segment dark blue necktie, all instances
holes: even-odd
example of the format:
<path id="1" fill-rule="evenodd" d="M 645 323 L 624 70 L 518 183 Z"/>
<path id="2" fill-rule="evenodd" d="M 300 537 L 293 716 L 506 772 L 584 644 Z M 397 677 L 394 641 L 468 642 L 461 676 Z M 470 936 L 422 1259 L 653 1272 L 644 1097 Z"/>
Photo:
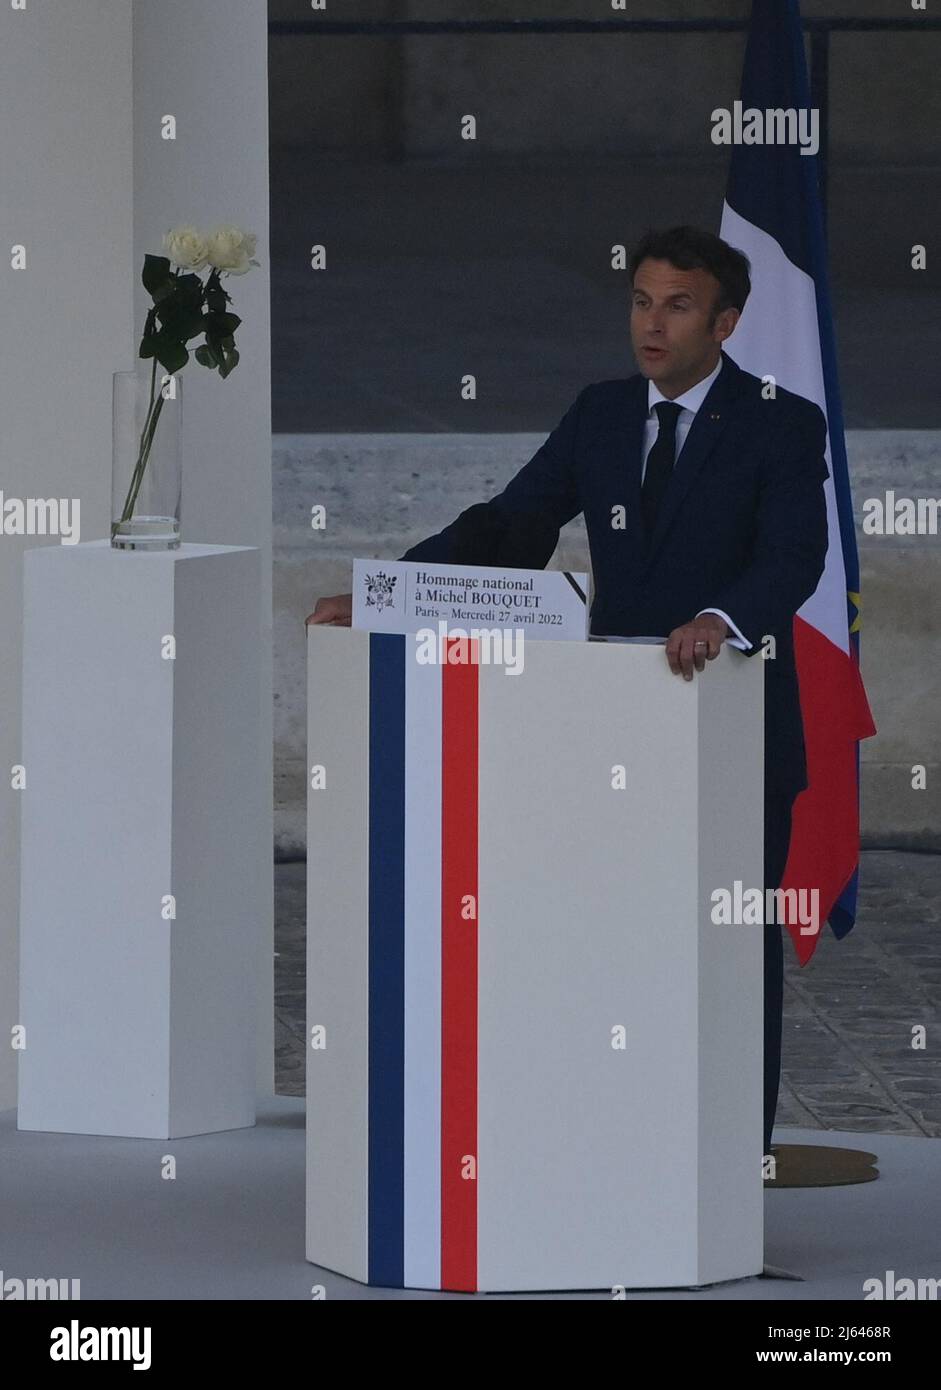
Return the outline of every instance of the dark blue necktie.
<path id="1" fill-rule="evenodd" d="M 654 406 L 659 422 L 658 434 L 647 458 L 642 490 L 642 512 L 648 540 L 653 534 L 659 509 L 673 471 L 676 451 L 676 431 L 678 419 L 683 407 L 673 402 L 661 401 Z"/>

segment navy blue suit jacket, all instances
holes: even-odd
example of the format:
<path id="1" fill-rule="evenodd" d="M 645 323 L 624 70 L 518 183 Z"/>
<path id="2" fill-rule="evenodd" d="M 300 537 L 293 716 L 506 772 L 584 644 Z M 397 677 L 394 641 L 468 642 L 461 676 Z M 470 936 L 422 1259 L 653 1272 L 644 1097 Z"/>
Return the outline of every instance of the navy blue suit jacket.
<path id="1" fill-rule="evenodd" d="M 761 379 L 742 370 L 723 352 L 723 366 L 692 423 L 664 497 L 652 538 L 645 537 L 640 509 L 642 456 L 649 384 L 643 375 L 586 385 L 542 447 L 497 496 L 464 510 L 448 527 L 409 549 L 401 559 L 448 563 L 545 568 L 556 547 L 561 526 L 584 511 L 595 587 L 589 625 L 592 634 L 665 636 L 709 606 L 724 610 L 753 645 L 750 655 L 759 655 L 765 636 L 776 638 L 776 658 L 766 660 L 765 794 L 792 797 L 806 785 L 806 765 L 792 636 L 792 616 L 817 587 L 827 551 L 825 417 L 817 405 L 777 386 L 775 399 L 763 399 Z M 611 525 L 617 507 L 625 508 L 625 525 Z"/>

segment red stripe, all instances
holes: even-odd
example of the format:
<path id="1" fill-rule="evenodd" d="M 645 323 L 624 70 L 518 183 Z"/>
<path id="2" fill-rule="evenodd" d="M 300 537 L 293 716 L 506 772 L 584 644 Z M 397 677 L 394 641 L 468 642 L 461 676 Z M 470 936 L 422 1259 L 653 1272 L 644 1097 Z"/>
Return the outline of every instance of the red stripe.
<path id="1" fill-rule="evenodd" d="M 781 887 L 819 890 L 819 921 L 821 928 L 859 863 L 859 808 L 856 760 L 857 741 L 876 733 L 856 659 L 840 650 L 824 634 L 801 618 L 794 618 L 795 647 L 806 748 L 809 786 L 795 802 L 789 855 Z M 820 935 L 801 935 L 798 923 L 787 922 L 801 965 L 811 958 Z"/>
<path id="2" fill-rule="evenodd" d="M 441 1288 L 477 1291 L 477 1011 L 478 985 L 476 908 L 478 887 L 478 690 L 477 639 L 448 639 L 445 651 L 463 651 L 472 661 L 454 665 L 445 664 L 442 673 L 442 808 L 441 825 L 442 897 L 441 1000 L 442 1022 L 441 1101 Z M 472 899 L 473 917 L 467 917 L 466 899 Z"/>

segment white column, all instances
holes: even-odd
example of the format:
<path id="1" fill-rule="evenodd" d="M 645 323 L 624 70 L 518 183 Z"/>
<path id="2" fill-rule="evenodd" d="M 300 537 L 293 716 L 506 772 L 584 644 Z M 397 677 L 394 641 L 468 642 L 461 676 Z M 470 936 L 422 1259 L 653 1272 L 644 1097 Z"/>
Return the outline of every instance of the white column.
<path id="1" fill-rule="evenodd" d="M 226 383 L 195 364 L 185 368 L 184 475 L 184 541 L 257 546 L 261 553 L 259 739 L 263 770 L 257 785 L 258 815 L 267 818 L 255 863 L 267 886 L 266 928 L 258 959 L 258 987 L 265 1004 L 259 1036 L 258 1080 L 265 1091 L 273 1086 L 271 823 L 270 330 L 269 326 L 267 8 L 263 0 L 29 0 L 18 10 L 0 3 L 0 161 L 6 234 L 0 283 L 0 315 L 8 327 L 0 372 L 0 418 L 3 422 L 0 488 L 8 498 L 79 498 L 82 540 L 107 535 L 110 506 L 112 373 L 133 366 L 148 302 L 139 279 L 145 252 L 160 254 L 162 232 L 175 222 L 235 221 L 258 233 L 261 268 L 231 283 L 242 323 L 237 336 L 243 361 Z M 0 583 L 5 618 L 0 680 L 0 989 L 0 1109 L 14 1105 L 16 1055 L 8 1044 L 19 1015 L 16 992 L 19 792 L 11 787 L 11 768 L 20 763 L 21 570 L 23 551 L 50 538 L 0 535 Z M 25 247 L 26 268 L 12 269 L 11 247 Z M 166 115 L 176 119 L 175 140 L 164 139 Z"/>
<path id="2" fill-rule="evenodd" d="M 132 355 L 133 222 L 131 12 L 124 0 L 46 4 L 28 0 L 24 11 L 0 4 L 0 153 L 4 214 L 3 268 L 0 274 L 0 317 L 7 327 L 0 357 L 0 416 L 4 443 L 0 455 L 0 488 L 8 498 L 79 497 L 84 534 L 104 536 L 110 504 L 111 374 Z M 0 589 L 4 631 L 0 678 L 0 963 L 0 1110 L 16 1103 L 16 1054 L 11 1048 L 11 1030 L 17 1022 L 17 924 L 20 792 L 11 788 L 11 767 L 23 761 L 20 736 L 22 564 L 25 549 L 43 543 L 42 537 L 0 535 Z M 11 269 L 11 246 L 25 247 L 25 269 Z"/>

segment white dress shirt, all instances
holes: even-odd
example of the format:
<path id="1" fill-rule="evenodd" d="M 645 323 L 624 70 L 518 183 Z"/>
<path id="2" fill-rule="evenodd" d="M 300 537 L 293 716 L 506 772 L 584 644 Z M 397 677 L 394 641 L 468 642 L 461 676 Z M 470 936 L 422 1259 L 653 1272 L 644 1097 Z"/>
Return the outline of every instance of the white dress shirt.
<path id="1" fill-rule="evenodd" d="M 676 426 L 676 459 L 678 459 L 696 415 L 722 368 L 722 358 L 712 372 L 687 391 L 674 399 L 673 403 L 681 407 Z M 648 412 L 645 425 L 641 479 L 642 484 L 646 471 L 647 458 L 658 435 L 659 421 L 654 406 L 669 399 L 662 394 L 652 380 L 648 380 Z M 742 650 L 748 650 L 752 646 L 725 612 L 716 608 L 708 608 L 696 613 L 697 617 L 704 613 L 715 613 L 724 619 L 730 630 L 730 636 L 726 639 L 730 645 Z"/>

